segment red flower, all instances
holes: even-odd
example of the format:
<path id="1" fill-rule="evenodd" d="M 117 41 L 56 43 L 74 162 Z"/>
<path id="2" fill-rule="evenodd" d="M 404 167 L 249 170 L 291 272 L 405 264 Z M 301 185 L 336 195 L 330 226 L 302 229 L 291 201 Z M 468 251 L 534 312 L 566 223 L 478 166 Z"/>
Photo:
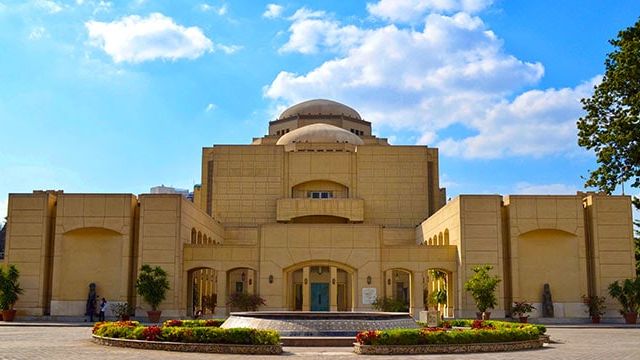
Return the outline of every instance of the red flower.
<path id="1" fill-rule="evenodd" d="M 372 345 L 373 341 L 375 341 L 379 336 L 379 332 L 374 330 L 368 330 L 370 331 L 365 331 L 361 332 L 356 335 L 356 340 L 359 344 L 364 345 Z"/>
<path id="2" fill-rule="evenodd" d="M 160 327 L 156 326 L 150 326 L 144 329 L 142 334 L 146 341 L 156 341 L 159 337 L 162 331 Z"/>
<path id="3" fill-rule="evenodd" d="M 168 320 L 164 322 L 163 326 L 168 327 L 179 327 L 183 325 L 183 322 L 180 320 Z"/>

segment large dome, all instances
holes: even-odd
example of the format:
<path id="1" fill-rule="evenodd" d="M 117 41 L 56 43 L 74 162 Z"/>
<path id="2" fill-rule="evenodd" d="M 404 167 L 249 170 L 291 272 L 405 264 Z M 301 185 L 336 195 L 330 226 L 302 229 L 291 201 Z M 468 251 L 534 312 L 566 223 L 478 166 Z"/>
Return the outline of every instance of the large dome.
<path id="1" fill-rule="evenodd" d="M 280 115 L 279 120 L 297 116 L 312 115 L 342 115 L 346 117 L 362 120 L 357 111 L 350 107 L 335 101 L 323 99 L 314 99 L 294 105 L 287 109 Z"/>
<path id="2" fill-rule="evenodd" d="M 321 123 L 316 123 L 293 130 L 279 138 L 276 144 L 279 145 L 285 145 L 295 143 L 347 143 L 355 145 L 363 145 L 364 143 L 362 139 L 349 131 L 332 125 Z"/>

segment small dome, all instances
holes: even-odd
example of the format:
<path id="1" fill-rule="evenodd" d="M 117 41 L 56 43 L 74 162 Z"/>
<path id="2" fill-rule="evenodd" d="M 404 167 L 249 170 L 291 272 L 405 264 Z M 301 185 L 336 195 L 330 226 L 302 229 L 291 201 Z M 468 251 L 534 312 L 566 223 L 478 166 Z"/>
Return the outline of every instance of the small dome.
<path id="1" fill-rule="evenodd" d="M 279 138 L 276 144 L 279 145 L 285 145 L 293 143 L 347 143 L 355 145 L 363 145 L 364 143 L 360 137 L 344 129 L 332 125 L 321 123 L 316 123 L 293 130 Z"/>
<path id="2" fill-rule="evenodd" d="M 313 115 L 343 115 L 343 116 L 356 119 L 361 120 L 361 117 L 357 111 L 350 107 L 335 101 L 322 99 L 316 99 L 303 102 L 292 106 L 287 109 L 280 115 L 279 120 L 296 116 Z"/>

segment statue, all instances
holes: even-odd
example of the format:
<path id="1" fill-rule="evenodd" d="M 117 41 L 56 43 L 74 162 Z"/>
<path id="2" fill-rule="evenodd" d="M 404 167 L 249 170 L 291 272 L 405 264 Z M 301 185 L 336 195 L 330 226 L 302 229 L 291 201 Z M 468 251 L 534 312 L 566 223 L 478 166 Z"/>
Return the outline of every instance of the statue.
<path id="1" fill-rule="evenodd" d="M 90 283 L 89 286 L 89 291 L 87 300 L 86 305 L 86 311 L 85 315 L 89 317 L 89 321 L 94 322 L 93 318 L 96 312 L 96 301 L 97 297 L 96 292 L 96 284 L 94 283 Z"/>
<path id="2" fill-rule="evenodd" d="M 554 310 L 551 293 L 550 291 L 550 287 L 548 283 L 545 283 L 542 298 L 542 317 L 554 317 Z"/>

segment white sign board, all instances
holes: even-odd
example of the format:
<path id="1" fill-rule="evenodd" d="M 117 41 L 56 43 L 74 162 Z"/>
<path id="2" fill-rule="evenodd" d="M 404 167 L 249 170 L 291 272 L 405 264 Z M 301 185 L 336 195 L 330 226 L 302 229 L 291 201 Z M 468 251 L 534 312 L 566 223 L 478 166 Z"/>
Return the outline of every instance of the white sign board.
<path id="1" fill-rule="evenodd" d="M 362 304 L 365 305 L 370 305 L 374 303 L 377 297 L 377 289 L 375 288 L 363 288 L 362 291 Z"/>

